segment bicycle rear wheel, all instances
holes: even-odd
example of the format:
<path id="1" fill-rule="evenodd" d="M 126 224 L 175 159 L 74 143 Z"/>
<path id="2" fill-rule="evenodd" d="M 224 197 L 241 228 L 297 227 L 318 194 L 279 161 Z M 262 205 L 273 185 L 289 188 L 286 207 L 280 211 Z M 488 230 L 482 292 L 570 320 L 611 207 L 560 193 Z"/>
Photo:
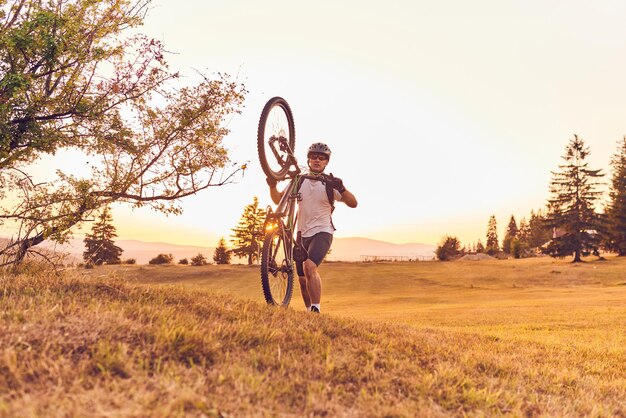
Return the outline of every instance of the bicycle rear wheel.
<path id="1" fill-rule="evenodd" d="M 291 244 L 286 242 L 283 238 L 282 229 L 278 227 L 266 233 L 262 250 L 261 261 L 261 279 L 264 296 L 267 303 L 271 305 L 276 305 L 286 307 L 289 305 L 292 296 L 293 288 L 293 279 L 294 273 L 292 260 L 287 260 L 285 254 L 291 253 L 285 248 Z"/>
<path id="2" fill-rule="evenodd" d="M 257 137 L 258 154 L 261 166 L 266 176 L 278 181 L 284 179 L 288 171 L 291 164 L 289 157 L 290 153 L 294 153 L 295 143 L 295 126 L 292 112 L 287 102 L 282 97 L 274 97 L 267 102 L 262 112 L 259 123 Z"/>

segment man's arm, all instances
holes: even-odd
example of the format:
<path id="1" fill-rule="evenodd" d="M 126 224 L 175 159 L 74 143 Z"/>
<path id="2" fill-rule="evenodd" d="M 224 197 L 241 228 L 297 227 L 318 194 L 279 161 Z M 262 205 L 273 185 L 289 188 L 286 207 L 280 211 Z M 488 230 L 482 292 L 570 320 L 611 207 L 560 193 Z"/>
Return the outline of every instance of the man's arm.
<path id="1" fill-rule="evenodd" d="M 344 190 L 341 194 L 342 199 L 340 200 L 343 202 L 348 206 L 351 208 L 356 208 L 358 204 L 358 203 L 355 196 L 349 191 L 348 190 Z"/>
<path id="2" fill-rule="evenodd" d="M 285 191 L 278 191 L 277 186 L 276 188 L 277 183 L 274 179 L 267 177 L 269 178 L 266 178 L 267 183 L 270 188 L 270 194 L 271 198 L 274 203 L 274 204 L 278 204 L 283 195 Z"/>
<path id="3" fill-rule="evenodd" d="M 328 176 L 328 180 L 333 188 L 338 191 L 341 195 L 341 201 L 345 203 L 348 206 L 352 208 L 356 208 L 358 203 L 355 196 L 351 192 L 347 190 L 343 184 L 343 182 L 340 178 L 334 177 L 332 173 Z"/>

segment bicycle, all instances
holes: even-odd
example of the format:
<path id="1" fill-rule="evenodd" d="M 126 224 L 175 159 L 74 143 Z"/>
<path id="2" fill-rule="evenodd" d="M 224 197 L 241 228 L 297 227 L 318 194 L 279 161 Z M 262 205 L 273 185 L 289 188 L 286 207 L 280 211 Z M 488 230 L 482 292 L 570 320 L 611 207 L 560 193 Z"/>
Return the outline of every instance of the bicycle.
<path id="1" fill-rule="evenodd" d="M 294 247 L 294 232 L 297 219 L 295 208 L 299 199 L 298 186 L 301 178 L 317 178 L 303 173 L 294 155 L 295 141 L 295 127 L 292 110 L 286 100 L 280 97 L 274 97 L 267 102 L 262 111 L 258 127 L 257 138 L 258 155 L 263 171 L 267 177 L 279 181 L 289 179 L 289 183 L 275 211 L 268 207 L 264 228 L 265 234 L 261 254 L 261 279 L 264 296 L 267 304 L 285 307 L 289 305 L 293 290 L 293 279 L 295 268 Z"/>

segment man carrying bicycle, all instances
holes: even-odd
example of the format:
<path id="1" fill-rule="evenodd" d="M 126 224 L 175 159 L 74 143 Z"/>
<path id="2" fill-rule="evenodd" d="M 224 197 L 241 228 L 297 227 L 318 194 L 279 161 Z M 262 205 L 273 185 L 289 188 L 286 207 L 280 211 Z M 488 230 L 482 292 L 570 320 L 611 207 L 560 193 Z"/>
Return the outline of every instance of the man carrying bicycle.
<path id="1" fill-rule="evenodd" d="M 308 150 L 307 157 L 310 173 L 299 185 L 298 219 L 297 223 L 298 241 L 295 252 L 296 258 L 296 266 L 303 298 L 307 311 L 319 313 L 321 298 L 321 279 L 318 268 L 330 249 L 335 229 L 332 222 L 331 216 L 334 209 L 334 201 L 340 201 L 352 208 L 357 207 L 357 201 L 354 195 L 346 189 L 341 179 L 324 173 L 331 155 L 331 150 L 326 144 L 318 142 L 311 145 Z M 271 198 L 275 203 L 279 202 L 284 192 L 279 192 L 276 187 L 276 181 L 268 177 L 267 182 L 270 187 Z M 311 176 L 320 178 L 319 180 L 310 178 Z"/>

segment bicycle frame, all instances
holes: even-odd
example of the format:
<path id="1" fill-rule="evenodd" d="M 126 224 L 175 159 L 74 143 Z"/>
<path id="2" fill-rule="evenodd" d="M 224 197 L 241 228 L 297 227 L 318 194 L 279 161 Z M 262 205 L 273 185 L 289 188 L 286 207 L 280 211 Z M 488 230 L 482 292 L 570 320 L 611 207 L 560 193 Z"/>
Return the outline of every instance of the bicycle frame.
<path id="1" fill-rule="evenodd" d="M 284 260 L 288 260 L 289 269 L 293 270 L 292 260 L 293 261 L 294 234 L 297 220 L 297 216 L 295 211 L 296 203 L 299 199 L 299 194 L 297 188 L 298 181 L 301 171 L 290 149 L 288 158 L 295 169 L 287 174 L 290 180 L 274 212 L 271 208 L 268 208 L 264 229 L 280 227 L 281 237 L 285 245 L 276 247 L 278 248 L 283 247 L 285 252 L 284 256 Z M 274 258 L 277 255 L 273 254 Z"/>

